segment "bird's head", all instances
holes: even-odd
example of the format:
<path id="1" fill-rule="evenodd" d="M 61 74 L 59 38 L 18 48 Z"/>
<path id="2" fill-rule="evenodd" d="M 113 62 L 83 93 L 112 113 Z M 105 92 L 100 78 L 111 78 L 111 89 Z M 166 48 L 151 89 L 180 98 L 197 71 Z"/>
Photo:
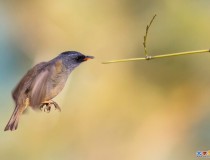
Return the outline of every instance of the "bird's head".
<path id="1" fill-rule="evenodd" d="M 66 67 L 66 68 L 71 69 L 73 69 L 78 66 L 83 62 L 87 61 L 87 60 L 95 58 L 92 56 L 86 56 L 79 52 L 75 51 L 66 51 L 62 53 L 59 55 L 59 59 L 60 58 L 62 59 L 63 63 Z"/>

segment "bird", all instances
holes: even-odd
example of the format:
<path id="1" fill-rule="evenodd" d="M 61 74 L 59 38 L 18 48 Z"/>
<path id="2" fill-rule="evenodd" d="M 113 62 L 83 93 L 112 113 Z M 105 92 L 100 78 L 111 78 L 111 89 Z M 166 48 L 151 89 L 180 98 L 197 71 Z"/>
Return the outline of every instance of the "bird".
<path id="1" fill-rule="evenodd" d="M 61 109 L 55 101 L 51 100 L 58 95 L 62 91 L 71 72 L 83 62 L 84 62 L 95 57 L 91 56 L 87 56 L 79 52 L 75 51 L 66 51 L 59 54 L 58 56 L 47 62 L 43 62 L 39 63 L 29 70 L 23 77 L 12 92 L 12 97 L 15 103 L 15 108 L 4 130 L 5 131 L 9 131 L 7 130 L 13 131 L 18 128 L 18 124 L 20 117 L 25 110 L 30 107 L 33 109 L 39 109 L 48 112 L 50 111 L 52 105 L 61 112 Z"/>

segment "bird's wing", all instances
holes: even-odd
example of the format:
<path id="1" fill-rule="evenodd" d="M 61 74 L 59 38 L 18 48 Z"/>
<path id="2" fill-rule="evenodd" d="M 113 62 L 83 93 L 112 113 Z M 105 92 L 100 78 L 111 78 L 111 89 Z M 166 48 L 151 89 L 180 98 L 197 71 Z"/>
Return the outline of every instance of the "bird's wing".
<path id="1" fill-rule="evenodd" d="M 30 87 L 33 81 L 36 76 L 40 71 L 40 70 L 46 66 L 47 62 L 42 62 L 36 65 L 25 74 L 25 75 L 20 81 L 14 90 L 13 89 L 12 96 L 13 98 L 16 103 L 18 103 L 18 101 L 23 94 L 26 95 L 30 92 Z"/>
<path id="2" fill-rule="evenodd" d="M 47 93 L 48 85 L 47 83 L 50 78 L 51 69 L 52 68 L 48 66 L 44 68 L 43 68 L 40 73 L 36 76 L 32 83 L 31 87 L 29 88 L 31 88 L 30 95 L 30 106 L 35 107 L 36 107 L 42 103 L 45 99 Z"/>
<path id="3" fill-rule="evenodd" d="M 57 74 L 61 73 L 63 68 L 62 67 L 62 61 L 59 60 L 54 63 L 51 63 L 45 66 L 34 79 L 32 84 L 30 88 L 30 106 L 34 109 L 35 109 L 40 106 L 41 103 L 47 100 L 46 97 L 48 97 L 49 91 L 51 89 L 50 86 L 54 84 L 51 83 L 55 83 L 57 78 Z"/>

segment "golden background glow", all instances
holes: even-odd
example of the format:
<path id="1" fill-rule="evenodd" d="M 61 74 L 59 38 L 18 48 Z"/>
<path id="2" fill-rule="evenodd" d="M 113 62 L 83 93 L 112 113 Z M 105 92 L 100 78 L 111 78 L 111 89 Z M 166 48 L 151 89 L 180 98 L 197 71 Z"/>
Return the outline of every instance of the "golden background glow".
<path id="1" fill-rule="evenodd" d="M 8 159 L 21 160 L 25 159 L 36 160 L 151 160 L 176 160 L 181 159 L 190 160 L 196 158 L 196 150 L 210 150 L 210 69 L 209 65 L 210 57 L 209 53 L 203 54 L 168 58 L 149 61 L 122 63 L 105 65 L 100 63 L 106 60 L 137 57 L 143 57 L 143 37 L 145 33 L 145 28 L 154 14 L 158 15 L 150 30 L 148 38 L 148 52 L 153 55 L 210 48 L 210 12 L 209 8 L 210 4 L 209 0 L 188 0 L 184 1 L 178 0 L 174 1 L 162 0 L 157 1 L 147 0 L 90 0 L 86 1 L 78 0 L 46 0 L 28 1 L 24 0 L 16 1 L 0 1 L 0 74 L 0 107 L 0 130 L 0 159 Z M 84 63 L 72 73 L 65 88 L 55 99 L 60 105 L 62 109 L 62 113 L 52 110 L 50 114 L 31 111 L 21 117 L 18 130 L 14 132 L 2 132 L 12 113 L 14 104 L 11 97 L 11 91 L 28 69 L 38 62 L 50 60 L 65 50 L 74 50 L 97 57 L 95 59 Z"/>

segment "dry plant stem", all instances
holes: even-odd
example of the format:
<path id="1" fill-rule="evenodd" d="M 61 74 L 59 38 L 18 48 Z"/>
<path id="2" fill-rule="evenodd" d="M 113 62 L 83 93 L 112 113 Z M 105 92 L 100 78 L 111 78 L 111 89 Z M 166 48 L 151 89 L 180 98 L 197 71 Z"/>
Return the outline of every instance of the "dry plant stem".
<path id="1" fill-rule="evenodd" d="M 148 56 L 147 49 L 147 45 L 146 47 L 147 43 L 146 45 L 147 39 L 147 38 L 150 26 L 151 26 L 156 16 L 156 14 L 155 14 L 149 24 L 150 25 L 147 25 L 146 29 L 146 33 L 144 37 L 144 42 L 143 43 L 145 56 Z"/>
<path id="2" fill-rule="evenodd" d="M 144 51 L 145 57 L 139 58 L 122 59 L 118 60 L 114 60 L 110 61 L 102 62 L 104 64 L 114 63 L 123 62 L 135 61 L 146 60 L 150 60 L 155 59 L 168 57 L 179 56 L 183 55 L 196 54 L 201 53 L 210 52 L 210 49 L 202 50 L 192 51 L 180 52 L 176 53 L 164 54 L 153 56 L 148 55 L 147 50 L 146 41 L 147 43 L 147 38 L 149 30 L 149 29 L 151 26 L 156 16 L 155 14 L 150 22 L 148 26 L 147 24 L 146 31 L 146 33 L 144 37 L 144 43 L 143 41 Z"/>
<path id="3" fill-rule="evenodd" d="M 115 60 L 103 62 L 103 64 L 115 63 L 122 62 L 136 61 L 145 60 L 149 60 L 168 57 L 178 56 L 192 54 L 196 54 L 210 52 L 210 49 L 207 49 L 205 50 L 189 51 L 185 52 L 181 52 L 175 53 L 165 54 L 153 56 L 148 56 L 140 58 L 135 58 L 125 59 Z"/>

